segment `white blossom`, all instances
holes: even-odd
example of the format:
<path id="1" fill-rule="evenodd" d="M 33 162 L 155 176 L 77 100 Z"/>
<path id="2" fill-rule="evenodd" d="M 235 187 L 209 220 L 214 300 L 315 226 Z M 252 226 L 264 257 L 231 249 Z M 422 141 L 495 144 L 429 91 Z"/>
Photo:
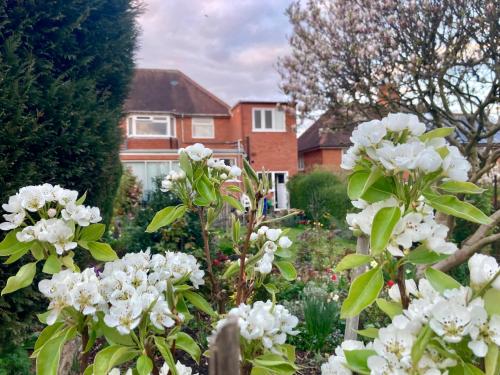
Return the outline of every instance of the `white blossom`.
<path id="1" fill-rule="evenodd" d="M 193 374 L 193 370 L 189 367 L 182 364 L 181 362 L 177 361 L 175 365 L 178 375 L 198 375 L 198 373 Z M 171 374 L 169 366 L 165 362 L 161 368 L 160 367 L 159 375 L 166 375 Z"/>
<path id="2" fill-rule="evenodd" d="M 476 253 L 468 260 L 468 265 L 470 272 L 471 287 L 475 289 L 479 289 L 483 287 L 487 284 L 500 272 L 500 268 L 495 258 L 484 254 Z M 500 289 L 500 277 L 498 277 L 493 281 L 492 286 L 496 289 Z"/>
<path id="3" fill-rule="evenodd" d="M 199 143 L 195 143 L 194 145 L 189 146 L 184 149 L 179 150 L 179 152 L 186 152 L 190 159 L 194 161 L 200 161 L 209 158 L 212 154 L 212 150 Z"/>

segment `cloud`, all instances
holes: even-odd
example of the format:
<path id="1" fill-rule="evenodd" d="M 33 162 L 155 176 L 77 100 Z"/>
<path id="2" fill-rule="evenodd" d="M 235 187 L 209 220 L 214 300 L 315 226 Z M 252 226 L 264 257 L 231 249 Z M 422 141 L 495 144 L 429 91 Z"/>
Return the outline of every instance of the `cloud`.
<path id="1" fill-rule="evenodd" d="M 154 68 L 174 68 L 182 71 L 230 104 L 234 104 L 239 99 L 258 99 L 281 100 L 284 96 L 279 89 L 279 76 L 276 70 L 277 57 L 286 54 L 288 50 L 287 36 L 291 31 L 285 11 L 291 0 L 145 0 L 145 12 L 138 18 L 141 28 L 140 45 L 135 58 L 139 67 Z"/>

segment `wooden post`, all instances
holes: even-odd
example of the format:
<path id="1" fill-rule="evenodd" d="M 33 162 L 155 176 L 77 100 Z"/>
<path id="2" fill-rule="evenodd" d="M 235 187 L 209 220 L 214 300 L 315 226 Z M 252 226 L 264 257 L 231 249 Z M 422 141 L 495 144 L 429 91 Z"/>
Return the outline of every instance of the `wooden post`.
<path id="1" fill-rule="evenodd" d="M 357 340 L 357 335 L 356 330 L 358 330 L 359 322 L 359 315 L 354 317 L 346 319 L 346 324 L 344 336 L 344 340 Z M 360 235 L 357 239 L 356 252 L 359 254 L 369 254 L 369 244 L 368 237 L 364 235 Z M 351 282 L 358 276 L 364 272 L 366 266 L 362 266 L 357 268 L 352 272 L 351 277 Z"/>
<path id="2" fill-rule="evenodd" d="M 230 319 L 218 333 L 213 344 L 210 349 L 209 370 L 209 375 L 236 375 L 240 373 L 240 352 L 239 329 L 238 324 L 236 319 Z"/>

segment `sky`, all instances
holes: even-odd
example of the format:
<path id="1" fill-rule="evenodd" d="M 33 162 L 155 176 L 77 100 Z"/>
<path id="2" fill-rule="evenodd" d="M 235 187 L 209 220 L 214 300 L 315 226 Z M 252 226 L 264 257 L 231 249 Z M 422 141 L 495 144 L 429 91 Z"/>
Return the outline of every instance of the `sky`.
<path id="1" fill-rule="evenodd" d="M 279 76 L 276 70 L 277 57 L 287 54 L 289 50 L 287 37 L 292 32 L 285 11 L 291 0 L 144 0 L 145 10 L 139 19 L 141 32 L 136 59 L 137 67 L 145 68 L 179 69 L 220 98 L 231 105 L 242 99 L 281 100 L 285 99 L 279 88 Z"/>

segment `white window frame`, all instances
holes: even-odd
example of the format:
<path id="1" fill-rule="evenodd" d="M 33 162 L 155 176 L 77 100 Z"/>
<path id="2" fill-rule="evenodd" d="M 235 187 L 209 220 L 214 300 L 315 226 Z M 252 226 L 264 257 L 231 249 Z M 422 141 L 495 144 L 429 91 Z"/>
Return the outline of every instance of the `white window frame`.
<path id="1" fill-rule="evenodd" d="M 286 192 L 286 197 L 287 201 L 286 204 L 286 208 L 282 209 L 278 209 L 276 206 L 276 198 L 277 200 L 276 193 L 276 189 L 275 182 L 276 174 L 283 174 L 284 176 L 284 183 L 286 187 L 286 185 L 289 179 L 289 175 L 288 171 L 266 171 L 265 173 L 266 175 L 270 174 L 271 176 L 271 186 L 269 192 L 273 194 L 274 203 L 273 201 L 273 203 L 275 212 L 276 211 L 285 210 L 290 208 L 290 198 L 288 190 L 288 188 Z M 262 172 L 258 172 L 258 177 L 262 178 L 264 174 Z"/>
<path id="2" fill-rule="evenodd" d="M 298 170 L 303 171 L 305 169 L 304 156 L 305 155 L 299 155 L 298 158 Z"/>
<path id="3" fill-rule="evenodd" d="M 168 115 L 159 115 L 140 114 L 128 116 L 127 121 L 127 136 L 130 138 L 176 138 L 176 120 L 174 116 Z M 153 122 L 162 122 L 165 120 L 154 120 L 154 118 L 166 118 L 167 123 L 166 128 L 167 131 L 165 135 L 153 135 L 137 134 L 137 120 L 144 119 L 147 117 Z M 130 133 L 130 121 L 132 121 L 132 133 Z M 173 130 L 173 134 L 170 134 L 171 127 Z"/>
<path id="4" fill-rule="evenodd" d="M 284 114 L 284 121 L 285 121 L 283 129 L 276 129 L 276 114 L 277 110 L 276 108 L 262 107 L 256 107 L 252 109 L 252 132 L 286 132 L 286 114 Z M 265 123 L 263 114 L 266 110 L 272 112 L 272 123 L 271 128 L 265 128 Z M 255 111 L 261 111 L 261 128 L 256 128 L 255 123 Z"/>
<path id="5" fill-rule="evenodd" d="M 214 139 L 215 137 L 215 125 L 214 118 L 212 117 L 193 117 L 191 121 L 192 126 L 191 128 L 192 134 L 192 138 L 195 139 Z M 195 136 L 195 131 L 194 133 L 195 125 L 195 121 L 198 120 L 210 120 L 212 129 L 212 136 L 207 137 L 199 136 Z M 202 124 L 198 123 L 197 126 L 204 126 L 207 124 Z"/>
<path id="6" fill-rule="evenodd" d="M 162 163 L 169 164 L 169 170 L 172 171 L 174 163 L 177 163 L 177 169 L 178 171 L 180 167 L 178 159 L 171 159 L 169 160 L 123 160 L 122 163 L 125 167 L 127 167 L 127 163 L 141 163 L 144 165 L 144 169 L 145 173 L 144 173 L 146 181 L 150 180 L 150 176 L 148 174 L 148 164 L 155 163 Z M 143 187 L 143 194 L 151 191 L 153 190 L 146 190 L 144 186 Z"/>

